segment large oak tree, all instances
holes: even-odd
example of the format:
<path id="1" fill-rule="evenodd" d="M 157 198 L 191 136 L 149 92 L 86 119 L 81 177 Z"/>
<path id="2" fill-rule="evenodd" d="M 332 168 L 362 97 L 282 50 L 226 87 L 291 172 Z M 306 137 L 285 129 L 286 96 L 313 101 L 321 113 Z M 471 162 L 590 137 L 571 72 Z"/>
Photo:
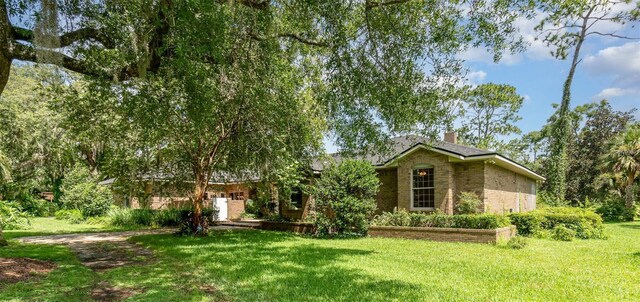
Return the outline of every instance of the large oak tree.
<path id="1" fill-rule="evenodd" d="M 70 1 L 0 0 L 0 92 L 13 60 L 50 63 L 87 76 L 87 80 L 98 81 L 121 100 L 119 104 L 130 119 L 130 123 L 150 133 L 150 139 L 172 155 L 178 171 L 188 170 L 194 184 L 193 202 L 199 210 L 207 183 L 214 170 L 256 171 L 261 167 L 276 167 L 279 160 L 307 156 L 318 142 L 318 129 L 334 130 L 339 146 L 350 148 L 367 145 L 395 133 L 414 131 L 417 124 L 426 129 L 441 121 L 429 118 L 439 105 L 439 88 L 445 80 L 462 77 L 465 71 L 457 54 L 469 47 L 487 47 L 498 59 L 503 50 L 519 51 L 523 46 L 512 23 L 522 11 L 530 8 L 528 1 L 366 0 L 353 1 L 251 0 L 198 0 L 192 1 L 148 0 Z"/>

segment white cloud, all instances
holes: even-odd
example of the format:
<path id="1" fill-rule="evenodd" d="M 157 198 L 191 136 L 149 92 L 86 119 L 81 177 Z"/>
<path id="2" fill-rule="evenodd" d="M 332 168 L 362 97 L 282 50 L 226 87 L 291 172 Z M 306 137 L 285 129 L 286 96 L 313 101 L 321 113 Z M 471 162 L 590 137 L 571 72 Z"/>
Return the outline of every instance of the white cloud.
<path id="1" fill-rule="evenodd" d="M 593 101 L 598 101 L 604 99 L 610 100 L 617 97 L 629 96 L 633 96 L 635 95 L 640 96 L 640 89 L 632 88 L 627 88 L 611 87 L 602 90 L 602 91 L 593 97 Z"/>
<path id="2" fill-rule="evenodd" d="M 467 80 L 470 84 L 474 85 L 478 85 L 482 83 L 486 77 L 487 75 L 487 73 L 481 70 L 477 71 L 473 71 L 468 73 L 467 76 Z"/>
<path id="3" fill-rule="evenodd" d="M 584 62 L 585 68 L 591 76 L 608 76 L 613 77 L 612 85 L 597 94 L 591 99 L 596 100 L 606 99 L 610 100 L 615 98 L 640 99 L 640 42 L 630 42 L 619 46 L 609 47 L 601 50 L 596 54 L 585 57 Z"/>
<path id="4" fill-rule="evenodd" d="M 625 88 L 640 87 L 640 42 L 630 42 L 620 46 L 610 47 L 599 51 L 596 55 L 587 56 L 584 60 L 585 67 L 591 75 L 613 75 L 616 86 L 620 86 Z"/>

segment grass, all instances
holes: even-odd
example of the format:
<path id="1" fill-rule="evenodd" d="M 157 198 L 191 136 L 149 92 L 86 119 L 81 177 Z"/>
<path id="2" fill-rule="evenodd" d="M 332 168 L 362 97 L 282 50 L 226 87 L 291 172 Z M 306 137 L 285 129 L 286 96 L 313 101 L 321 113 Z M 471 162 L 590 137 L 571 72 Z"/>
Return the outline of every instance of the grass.
<path id="1" fill-rule="evenodd" d="M 100 232 L 131 230 L 135 228 L 115 227 L 104 224 L 90 224 L 84 223 L 76 224 L 72 224 L 65 220 L 57 220 L 52 217 L 38 217 L 29 219 L 30 224 L 27 228 L 19 230 L 4 230 L 3 233 L 6 239 L 18 238 L 19 237 L 45 235 L 60 234 L 77 233 Z"/>
<path id="2" fill-rule="evenodd" d="M 377 238 L 322 240 L 275 232 L 245 231 L 221 231 L 204 238 L 176 237 L 169 235 L 151 235 L 131 238 L 154 250 L 157 260 L 150 265 L 125 267 L 99 273 L 89 272 L 76 262 L 64 247 L 16 246 L 0 250 L 0 256 L 19 255 L 59 261 L 63 266 L 44 279 L 0 288 L 2 299 L 27 300 L 37 296 L 39 300 L 54 300 L 59 291 L 77 293 L 73 298 L 84 299 L 92 283 L 103 280 L 122 287 L 142 288 L 146 291 L 129 299 L 133 301 L 186 301 L 229 300 L 240 301 L 540 301 L 640 301 L 640 222 L 606 225 L 609 240 L 578 240 L 571 242 L 532 239 L 524 250 L 513 250 L 501 246 Z M 203 286 L 216 289 L 213 295 L 206 294 Z M 38 296 L 29 291 L 37 291 L 51 296 Z"/>

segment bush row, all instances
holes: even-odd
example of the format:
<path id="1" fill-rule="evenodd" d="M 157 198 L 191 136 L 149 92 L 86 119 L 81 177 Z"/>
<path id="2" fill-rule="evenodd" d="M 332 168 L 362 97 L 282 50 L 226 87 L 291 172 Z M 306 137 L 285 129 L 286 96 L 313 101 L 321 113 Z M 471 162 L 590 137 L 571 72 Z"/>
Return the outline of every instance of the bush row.
<path id="1" fill-rule="evenodd" d="M 108 211 L 107 216 L 110 224 L 114 226 L 125 227 L 137 227 L 141 226 L 156 227 L 179 227 L 183 221 L 187 221 L 189 217 L 192 213 L 192 209 L 171 209 L 159 210 L 139 209 L 117 208 L 113 208 Z M 202 212 L 203 217 L 207 217 L 210 222 L 215 220 L 215 211 L 211 209 L 203 209 Z"/>
<path id="2" fill-rule="evenodd" d="M 575 237 L 583 239 L 601 239 L 605 238 L 603 220 L 599 215 L 589 210 L 578 208 L 559 207 L 557 208 L 550 208 L 542 209 L 525 213 L 513 213 L 509 215 L 510 220 L 517 228 L 519 234 L 525 236 L 543 236 L 552 231 L 554 235 L 565 231 L 563 228 L 569 229 L 575 233 Z"/>
<path id="3" fill-rule="evenodd" d="M 455 215 L 435 214 L 410 213 L 405 210 L 399 210 L 394 212 L 386 212 L 375 217 L 372 221 L 372 225 L 377 226 L 397 226 L 420 227 L 462 228 L 475 229 L 493 229 L 510 226 L 511 223 L 508 217 L 503 215 L 489 214 L 481 214 L 477 215 L 467 214 Z"/>

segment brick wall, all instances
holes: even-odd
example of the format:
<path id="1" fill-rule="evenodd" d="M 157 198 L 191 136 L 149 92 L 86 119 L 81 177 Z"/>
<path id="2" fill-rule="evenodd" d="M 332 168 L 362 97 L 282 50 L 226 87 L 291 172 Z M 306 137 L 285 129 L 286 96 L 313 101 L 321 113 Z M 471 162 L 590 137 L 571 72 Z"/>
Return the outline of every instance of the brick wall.
<path id="1" fill-rule="evenodd" d="M 484 173 L 485 180 L 484 199 L 486 212 L 497 213 L 522 212 L 528 211 L 535 208 L 535 181 L 526 177 L 491 163 L 486 163 Z"/>
<path id="2" fill-rule="evenodd" d="M 398 185 L 398 208 L 402 208 L 407 210 L 411 210 L 411 174 L 414 167 L 418 165 L 428 164 L 434 166 L 435 196 L 435 208 L 440 209 L 446 213 L 453 214 L 454 176 L 454 171 L 453 164 L 449 162 L 447 156 L 426 150 L 420 149 L 400 159 L 398 163 L 397 173 Z"/>
<path id="3" fill-rule="evenodd" d="M 472 192 L 478 195 L 481 200 L 483 200 L 484 194 L 484 188 L 485 178 L 484 173 L 485 165 L 483 161 L 475 161 L 477 162 L 457 163 L 454 164 L 454 169 L 455 173 L 454 178 L 454 205 L 458 203 L 459 200 L 458 195 L 462 192 Z M 484 210 L 483 206 L 480 210 Z"/>
<path id="4" fill-rule="evenodd" d="M 495 243 L 501 240 L 507 240 L 516 235 L 516 230 L 514 226 L 496 229 L 487 230 L 471 229 L 438 228 L 418 227 L 373 226 L 372 226 L 368 230 L 369 236 L 376 237 L 404 238 L 407 239 L 422 239 L 438 241 L 457 242 L 488 243 Z"/>
<path id="5" fill-rule="evenodd" d="M 381 183 L 379 190 L 376 197 L 377 208 L 376 213 L 378 214 L 384 212 L 392 212 L 394 208 L 398 206 L 398 185 L 397 168 L 392 168 L 390 169 L 383 169 L 377 171 L 378 177 Z"/>

